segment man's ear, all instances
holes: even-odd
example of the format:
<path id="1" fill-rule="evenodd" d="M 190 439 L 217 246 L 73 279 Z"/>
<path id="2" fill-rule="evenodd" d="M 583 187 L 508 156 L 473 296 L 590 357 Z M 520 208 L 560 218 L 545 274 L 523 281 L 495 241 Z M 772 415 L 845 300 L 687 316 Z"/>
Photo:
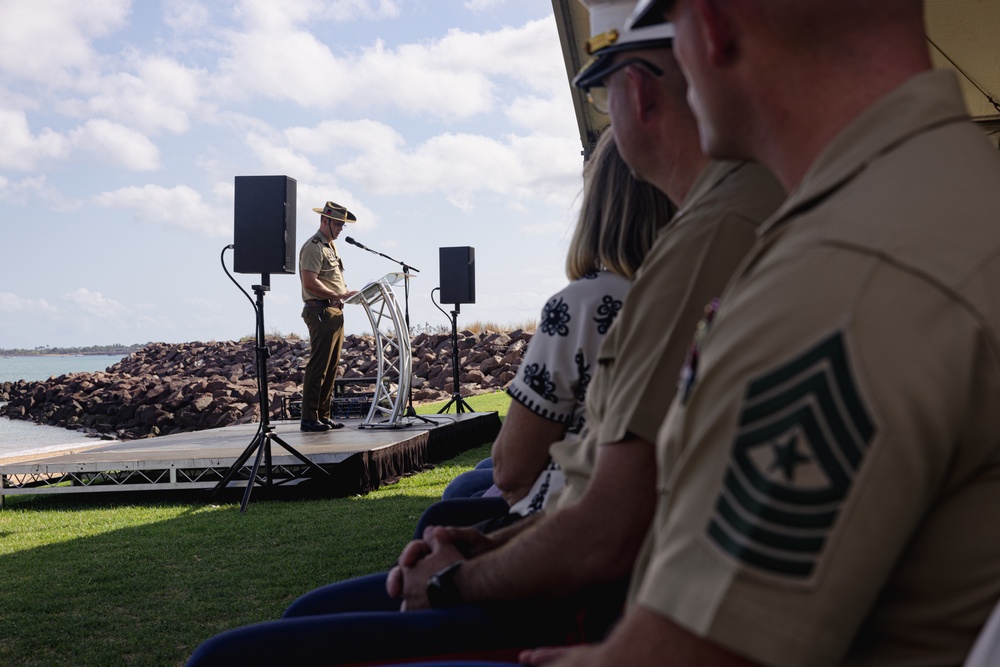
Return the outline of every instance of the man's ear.
<path id="1" fill-rule="evenodd" d="M 624 73 L 627 81 L 627 93 L 634 121 L 643 125 L 649 123 L 656 104 L 656 97 L 650 77 L 641 69 L 641 65 L 631 65 L 626 68 Z"/>
<path id="2" fill-rule="evenodd" d="M 690 0 L 706 51 L 708 62 L 717 67 L 724 67 L 732 63 L 737 53 L 736 34 L 731 5 L 725 0 Z"/>

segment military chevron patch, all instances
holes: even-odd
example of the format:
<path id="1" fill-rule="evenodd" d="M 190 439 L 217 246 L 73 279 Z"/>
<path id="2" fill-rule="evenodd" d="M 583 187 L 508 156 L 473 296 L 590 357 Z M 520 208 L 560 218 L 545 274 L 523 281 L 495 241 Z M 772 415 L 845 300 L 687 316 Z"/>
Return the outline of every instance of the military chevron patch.
<path id="1" fill-rule="evenodd" d="M 750 567 L 785 577 L 803 579 L 811 576 L 876 431 L 852 377 L 842 334 L 837 333 L 798 357 L 748 384 L 738 429 L 722 488 L 707 533 L 719 548 Z"/>

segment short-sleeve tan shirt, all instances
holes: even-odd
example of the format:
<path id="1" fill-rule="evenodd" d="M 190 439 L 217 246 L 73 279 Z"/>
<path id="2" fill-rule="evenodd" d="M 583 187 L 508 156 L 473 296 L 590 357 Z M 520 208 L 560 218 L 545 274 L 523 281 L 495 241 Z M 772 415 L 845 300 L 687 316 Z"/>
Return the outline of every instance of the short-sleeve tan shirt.
<path id="1" fill-rule="evenodd" d="M 343 264 L 336 247 L 332 241 L 328 241 L 321 232 L 317 232 L 301 247 L 299 255 L 299 271 L 305 270 L 317 273 L 319 281 L 336 293 L 343 294 L 348 291 L 343 273 Z M 301 292 L 303 301 L 314 299 L 323 299 L 327 297 L 309 293 L 303 285 Z"/>
<path id="2" fill-rule="evenodd" d="M 566 475 L 567 485 L 555 507 L 565 506 L 579 498 L 591 478 L 599 446 L 623 440 L 629 432 L 652 443 L 674 395 L 680 370 L 696 325 L 707 303 L 720 295 L 735 269 L 753 246 L 758 226 L 776 210 L 786 195 L 772 175 L 757 164 L 713 161 L 701 172 L 674 220 L 661 232 L 636 275 L 621 312 L 599 350 L 597 367 L 586 397 L 588 424 L 583 441 L 555 442 L 550 451 Z"/>
<path id="3" fill-rule="evenodd" d="M 1000 156 L 966 116 L 954 76 L 938 71 L 916 76 L 871 107 L 830 144 L 780 211 L 763 227 L 761 244 L 728 287 L 701 351 L 701 365 L 690 398 L 674 402 L 658 439 L 659 497 L 656 518 L 634 572 L 632 599 L 645 608 L 668 617 L 697 634 L 767 665 L 959 665 L 1000 594 L 1000 389 Z"/>

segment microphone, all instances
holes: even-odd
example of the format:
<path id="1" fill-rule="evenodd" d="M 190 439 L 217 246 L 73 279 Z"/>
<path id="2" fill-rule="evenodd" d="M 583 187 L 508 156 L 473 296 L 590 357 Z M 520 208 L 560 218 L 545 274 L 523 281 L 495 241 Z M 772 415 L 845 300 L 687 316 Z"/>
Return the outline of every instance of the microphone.
<path id="1" fill-rule="evenodd" d="M 356 241 L 356 240 L 349 236 L 348 235 L 345 239 L 347 243 L 354 245 L 360 248 L 365 249 L 367 250 L 366 246 Z"/>

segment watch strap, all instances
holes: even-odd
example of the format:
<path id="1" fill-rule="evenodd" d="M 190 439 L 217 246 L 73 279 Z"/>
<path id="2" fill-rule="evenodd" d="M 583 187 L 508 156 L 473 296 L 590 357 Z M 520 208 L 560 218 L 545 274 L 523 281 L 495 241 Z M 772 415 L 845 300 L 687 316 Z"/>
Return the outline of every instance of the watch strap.
<path id="1" fill-rule="evenodd" d="M 455 577 L 458 570 L 465 561 L 460 560 L 452 563 L 429 577 L 426 588 L 428 602 L 432 608 L 440 608 L 454 606 L 462 602 L 462 598 L 455 581 Z"/>

